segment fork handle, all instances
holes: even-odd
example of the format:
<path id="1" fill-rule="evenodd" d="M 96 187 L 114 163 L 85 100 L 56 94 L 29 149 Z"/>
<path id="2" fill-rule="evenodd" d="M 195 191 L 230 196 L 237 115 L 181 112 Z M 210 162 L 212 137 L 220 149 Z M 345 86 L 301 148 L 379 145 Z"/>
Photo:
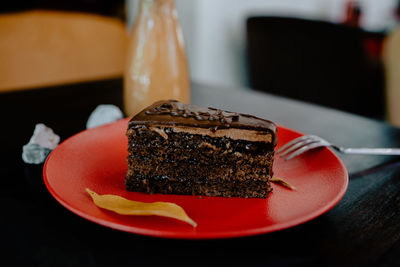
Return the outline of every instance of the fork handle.
<path id="1" fill-rule="evenodd" d="M 400 149 L 398 148 L 338 148 L 339 151 L 345 154 L 355 154 L 374 155 L 400 155 Z"/>

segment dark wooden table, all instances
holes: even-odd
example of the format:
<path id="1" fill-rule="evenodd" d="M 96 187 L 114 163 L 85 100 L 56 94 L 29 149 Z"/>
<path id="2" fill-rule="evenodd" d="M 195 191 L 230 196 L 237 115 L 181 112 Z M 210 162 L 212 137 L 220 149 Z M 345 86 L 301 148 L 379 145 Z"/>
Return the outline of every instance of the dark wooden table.
<path id="1" fill-rule="evenodd" d="M 176 240 L 147 237 L 109 229 L 85 220 L 68 211 L 52 198 L 44 186 L 42 175 L 43 165 L 29 165 L 22 162 L 21 157 L 22 146 L 29 141 L 36 123 L 45 123 L 64 139 L 84 129 L 88 116 L 98 104 L 107 103 L 122 105 L 122 81 L 118 79 L 26 91 L 0 94 L 1 133 L 0 198 L 1 207 L 0 218 L 1 240 L 0 244 L 1 266 L 146 266 L 154 265 L 167 266 L 270 266 L 332 265 L 339 266 L 400 266 L 400 158 L 388 156 L 340 156 L 349 171 L 350 179 L 348 190 L 342 200 L 330 211 L 311 221 L 295 227 L 277 232 L 251 237 L 217 240 Z M 193 84 L 193 103 L 249 113 L 271 119 L 280 124 L 303 132 L 317 134 L 343 146 L 400 147 L 400 130 L 384 123 L 337 111 L 256 92 L 209 87 Z"/>

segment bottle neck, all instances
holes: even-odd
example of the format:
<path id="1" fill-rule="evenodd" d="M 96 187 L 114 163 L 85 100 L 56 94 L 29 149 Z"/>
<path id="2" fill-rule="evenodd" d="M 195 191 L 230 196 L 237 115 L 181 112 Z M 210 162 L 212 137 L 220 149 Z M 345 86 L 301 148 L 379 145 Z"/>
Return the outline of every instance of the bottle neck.
<path id="1" fill-rule="evenodd" d="M 174 12 L 176 11 L 175 4 L 174 0 L 141 0 L 140 3 L 140 11 L 143 12 L 158 12 L 169 13 Z"/>

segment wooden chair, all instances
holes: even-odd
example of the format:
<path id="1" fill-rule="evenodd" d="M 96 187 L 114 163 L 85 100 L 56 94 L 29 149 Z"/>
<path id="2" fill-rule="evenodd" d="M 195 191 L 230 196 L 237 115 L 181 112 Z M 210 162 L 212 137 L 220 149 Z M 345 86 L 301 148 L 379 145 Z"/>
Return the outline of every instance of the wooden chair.
<path id="1" fill-rule="evenodd" d="M 374 118 L 384 118 L 384 81 L 382 63 L 368 53 L 368 48 L 365 41 L 370 37 L 361 29 L 327 22 L 302 19 L 274 17 L 252 17 L 247 20 L 247 38 L 248 70 L 250 87 L 267 92 L 338 109 Z"/>
<path id="2" fill-rule="evenodd" d="M 392 124 L 400 127 L 400 28 L 390 33 L 384 43 L 383 54 L 384 64 L 385 68 L 386 88 L 386 118 L 388 122 Z"/>
<path id="3" fill-rule="evenodd" d="M 30 11 L 0 15 L 0 92 L 47 86 L 121 76 L 123 72 L 124 61 L 127 38 L 124 24 L 118 20 L 101 16 L 82 13 L 47 11 Z"/>

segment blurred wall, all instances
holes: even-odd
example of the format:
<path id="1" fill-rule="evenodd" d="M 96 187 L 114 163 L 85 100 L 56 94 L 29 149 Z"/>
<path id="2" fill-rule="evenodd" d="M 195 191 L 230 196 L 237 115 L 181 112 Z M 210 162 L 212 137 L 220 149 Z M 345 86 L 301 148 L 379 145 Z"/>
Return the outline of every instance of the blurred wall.
<path id="1" fill-rule="evenodd" d="M 335 22 L 340 22 L 344 16 L 346 0 L 341 0 L 175 0 L 181 24 L 184 32 L 192 80 L 220 86 L 234 87 L 247 86 L 245 68 L 245 22 L 247 17 L 251 15 L 268 15 L 320 19 Z M 396 0 L 360 0 L 362 11 L 362 28 L 373 31 L 382 31 L 392 27 L 395 23 L 393 9 L 396 5 Z M 131 25 L 135 18 L 138 0 L 127 0 L 127 13 L 128 21 Z"/>

